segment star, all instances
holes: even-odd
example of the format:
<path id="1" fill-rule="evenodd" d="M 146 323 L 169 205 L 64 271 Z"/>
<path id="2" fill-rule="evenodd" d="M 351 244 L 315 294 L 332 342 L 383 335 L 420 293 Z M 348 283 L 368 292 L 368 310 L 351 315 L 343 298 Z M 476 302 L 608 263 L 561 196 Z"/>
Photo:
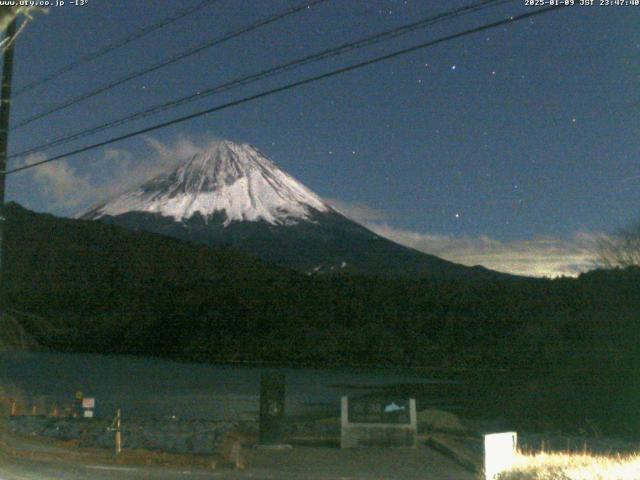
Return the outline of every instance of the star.
<path id="1" fill-rule="evenodd" d="M 456 65 L 452 65 L 451 68 L 452 70 L 456 70 L 457 66 L 456 68 Z"/>
<path id="2" fill-rule="evenodd" d="M 460 214 L 459 213 L 455 213 L 455 218 L 460 218 Z"/>

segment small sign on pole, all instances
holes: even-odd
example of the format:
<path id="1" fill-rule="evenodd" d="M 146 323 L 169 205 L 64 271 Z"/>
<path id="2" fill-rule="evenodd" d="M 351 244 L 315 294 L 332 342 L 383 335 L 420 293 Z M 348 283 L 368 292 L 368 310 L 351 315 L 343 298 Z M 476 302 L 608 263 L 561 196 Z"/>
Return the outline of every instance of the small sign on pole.
<path id="1" fill-rule="evenodd" d="M 485 476 L 486 480 L 494 480 L 500 473 L 510 469 L 514 465 L 517 448 L 517 432 L 505 432 L 501 433 L 489 434 L 484 436 L 485 458 Z"/>
<path id="2" fill-rule="evenodd" d="M 89 419 L 94 417 L 95 402 L 95 398 L 89 397 L 84 397 L 80 399 L 80 404 L 82 411 L 82 418 Z"/>

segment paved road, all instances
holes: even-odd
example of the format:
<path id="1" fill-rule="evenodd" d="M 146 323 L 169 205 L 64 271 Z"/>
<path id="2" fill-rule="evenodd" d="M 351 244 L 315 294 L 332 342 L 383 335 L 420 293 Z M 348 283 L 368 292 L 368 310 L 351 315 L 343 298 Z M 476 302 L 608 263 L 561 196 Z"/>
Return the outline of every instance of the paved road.
<path id="1" fill-rule="evenodd" d="M 476 476 L 440 454 L 423 446 L 413 449 L 376 448 L 342 450 L 337 448 L 305 447 L 295 447 L 291 450 L 245 449 L 243 455 L 248 466 L 245 470 L 224 469 L 208 470 L 185 467 L 169 468 L 142 466 L 123 466 L 109 463 L 109 453 L 86 452 L 81 449 L 68 449 L 61 444 L 32 437 L 18 436 L 0 428 L 0 480 L 94 480 L 130 480 L 147 479 L 170 480 L 218 479 L 239 480 L 446 480 L 476 480 Z"/>
<path id="2" fill-rule="evenodd" d="M 447 459 L 425 448 L 410 450 L 368 449 L 345 452 L 335 449 L 297 448 L 289 452 L 249 452 L 248 457 L 250 466 L 242 471 L 223 469 L 210 471 L 186 469 L 168 469 L 156 467 L 111 465 L 99 462 L 83 464 L 76 464 L 65 461 L 46 461 L 0 456 L 0 479 L 5 480 L 83 480 L 87 479 L 104 480 L 127 480 L 150 479 L 167 480 L 218 479 L 241 480 L 428 480 L 476 480 L 476 476 L 466 471 Z"/>
<path id="3" fill-rule="evenodd" d="M 0 466 L 0 479 L 5 480 L 58 480 L 62 479 L 69 480 L 85 480 L 89 479 L 102 480 L 131 479 L 131 480 L 154 479 L 164 480 L 185 479 L 227 478 L 231 479 L 240 478 L 235 476 L 226 476 L 221 472 L 201 472 L 185 470 L 169 470 L 145 467 L 127 467 L 97 464 L 93 465 L 77 465 L 53 462 L 30 461 L 22 459 L 2 459 Z"/>

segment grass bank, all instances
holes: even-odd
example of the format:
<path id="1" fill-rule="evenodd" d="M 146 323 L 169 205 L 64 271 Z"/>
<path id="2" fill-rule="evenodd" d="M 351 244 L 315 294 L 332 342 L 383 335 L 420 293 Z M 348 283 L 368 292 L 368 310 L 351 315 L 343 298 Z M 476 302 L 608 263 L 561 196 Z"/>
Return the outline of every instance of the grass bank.
<path id="1" fill-rule="evenodd" d="M 582 453 L 550 453 L 542 452 L 531 454 L 519 454 L 514 465 L 510 471 L 504 472 L 498 476 L 498 480 L 632 480 L 640 479 L 640 454 L 624 455 L 613 454 L 609 455 L 594 455 L 586 452 Z"/>

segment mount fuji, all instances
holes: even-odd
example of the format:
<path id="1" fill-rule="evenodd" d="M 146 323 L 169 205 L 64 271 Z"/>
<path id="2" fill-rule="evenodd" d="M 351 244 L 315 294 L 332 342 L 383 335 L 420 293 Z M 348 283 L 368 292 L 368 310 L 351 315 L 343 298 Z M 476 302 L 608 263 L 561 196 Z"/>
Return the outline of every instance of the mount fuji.
<path id="1" fill-rule="evenodd" d="M 308 274 L 347 272 L 357 274 L 440 278 L 493 277 L 502 275 L 479 267 L 465 267 L 394 243 L 377 235 L 345 216 L 276 165 L 257 149 L 247 144 L 239 144 L 224 140 L 185 159 L 173 169 L 157 176 L 113 199 L 89 209 L 81 218 L 115 224 L 128 229 L 148 231 L 207 245 L 231 245 L 270 262 L 290 267 Z"/>

